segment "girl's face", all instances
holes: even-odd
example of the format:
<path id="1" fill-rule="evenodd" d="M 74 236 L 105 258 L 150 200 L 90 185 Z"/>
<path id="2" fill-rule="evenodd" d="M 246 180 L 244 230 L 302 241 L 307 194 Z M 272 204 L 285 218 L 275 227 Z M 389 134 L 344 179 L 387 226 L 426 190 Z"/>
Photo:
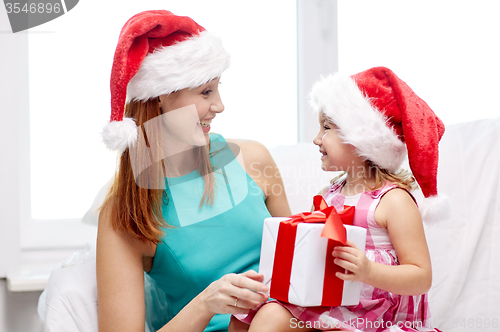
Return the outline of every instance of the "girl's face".
<path id="1" fill-rule="evenodd" d="M 225 109 L 220 97 L 218 87 L 220 78 L 216 78 L 196 88 L 191 89 L 187 88 L 171 94 L 160 97 L 160 105 L 163 112 L 162 117 L 164 121 L 164 126 L 168 139 L 173 141 L 177 144 L 185 144 L 189 146 L 198 146 L 207 144 L 209 139 L 210 125 L 216 115 Z"/>
<path id="2" fill-rule="evenodd" d="M 317 135 L 313 140 L 313 143 L 318 146 L 321 154 L 322 168 L 325 171 L 346 171 L 348 173 L 361 165 L 364 165 L 364 161 L 358 155 L 354 147 L 350 144 L 344 143 L 339 136 L 338 127 L 327 119 L 322 112 L 319 117 L 320 130 Z"/>

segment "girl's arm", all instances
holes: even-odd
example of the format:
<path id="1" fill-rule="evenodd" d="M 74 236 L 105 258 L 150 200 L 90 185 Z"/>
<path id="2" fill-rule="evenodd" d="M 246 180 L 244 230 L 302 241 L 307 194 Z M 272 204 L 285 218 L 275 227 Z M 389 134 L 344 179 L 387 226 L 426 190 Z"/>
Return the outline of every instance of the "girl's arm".
<path id="1" fill-rule="evenodd" d="M 99 331 L 103 332 L 116 331 L 125 331 L 144 332 L 145 326 L 144 270 L 142 258 L 154 256 L 156 246 L 146 243 L 127 234 L 113 229 L 110 224 L 110 214 L 105 207 L 100 211 L 97 241 L 97 279 Z M 248 290 L 252 289 L 267 292 L 268 288 L 261 283 L 262 276 L 253 271 L 248 271 L 241 275 L 229 274 L 214 282 L 195 298 L 175 317 L 159 331 L 203 331 L 215 313 L 246 313 L 268 298 L 264 295 Z M 234 307 L 235 297 L 239 297 L 238 308 Z"/>
<path id="2" fill-rule="evenodd" d="M 369 261 L 365 254 L 358 249 L 352 242 L 345 247 L 337 247 L 334 251 L 335 263 L 349 270 L 353 274 L 343 274 L 337 275 L 343 280 L 358 280 L 386 291 L 401 295 L 418 295 L 426 293 L 432 284 L 432 276 L 430 259 L 421 218 L 418 208 L 409 194 L 404 189 L 393 189 L 384 195 L 375 212 L 375 219 L 379 226 L 387 228 L 389 236 L 399 259 L 400 265 L 394 266 L 386 265 Z"/>
<path id="3" fill-rule="evenodd" d="M 291 215 L 282 179 L 278 168 L 267 148 L 262 144 L 255 141 L 245 140 L 227 140 L 238 145 L 241 150 L 242 160 L 245 170 L 263 191 L 266 198 L 266 205 L 270 213 L 274 217 L 287 217 Z"/>

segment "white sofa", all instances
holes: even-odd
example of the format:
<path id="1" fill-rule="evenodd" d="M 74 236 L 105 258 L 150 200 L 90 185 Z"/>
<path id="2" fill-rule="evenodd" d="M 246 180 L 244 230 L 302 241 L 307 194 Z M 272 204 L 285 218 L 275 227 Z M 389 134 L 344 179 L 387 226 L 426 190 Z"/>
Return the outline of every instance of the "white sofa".
<path id="1" fill-rule="evenodd" d="M 440 143 L 440 158 L 438 172 L 438 190 L 451 198 L 452 213 L 451 218 L 433 225 L 424 224 L 433 267 L 433 282 L 429 295 L 432 315 L 435 326 L 445 331 L 500 331 L 500 118 L 494 118 L 449 125 Z M 311 205 L 311 198 L 327 181 L 329 177 L 319 169 L 318 149 L 310 145 L 300 144 L 296 146 L 280 147 L 271 150 L 278 165 L 283 171 L 283 177 L 291 208 L 293 213 L 310 209 Z M 419 192 L 415 192 L 418 201 L 424 196 Z M 295 166 L 287 170 L 290 165 Z"/>
<path id="2" fill-rule="evenodd" d="M 433 266 L 433 284 L 429 294 L 434 325 L 445 331 L 500 331 L 500 240 L 500 191 L 500 117 L 448 126 L 440 144 L 440 156 L 438 182 L 439 192 L 446 194 L 451 198 L 452 210 L 451 218 L 434 225 L 425 225 L 425 229 Z M 270 149 L 282 175 L 292 212 L 308 211 L 311 207 L 312 197 L 328 184 L 333 175 L 321 171 L 318 148 L 311 144 L 283 146 Z M 56 294 L 48 297 L 49 306 L 45 307 L 45 294 L 40 298 L 41 315 L 47 309 L 46 319 L 52 331 L 93 331 L 97 325 L 95 279 L 89 278 L 89 284 L 81 284 L 70 294 L 78 304 L 62 316 L 57 311 L 58 298 L 65 291 L 60 288 L 65 276 L 64 268 L 59 268 L 59 275 L 51 276 L 46 293 L 56 290 Z M 92 207 L 85 217 L 86 222 L 96 223 L 96 215 Z M 93 251 L 89 249 L 84 256 L 93 268 Z M 86 319 L 88 329 L 79 327 L 82 316 Z M 103 195 L 104 190 L 96 197 L 95 206 L 99 203 Z M 423 196 L 417 191 L 417 200 Z M 66 288 L 71 288 L 71 283 L 66 283 Z"/>

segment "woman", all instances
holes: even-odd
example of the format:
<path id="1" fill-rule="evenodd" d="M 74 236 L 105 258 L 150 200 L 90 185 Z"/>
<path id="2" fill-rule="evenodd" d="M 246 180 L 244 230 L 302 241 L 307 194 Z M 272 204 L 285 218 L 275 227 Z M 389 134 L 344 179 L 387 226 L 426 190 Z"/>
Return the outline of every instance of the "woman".
<path id="1" fill-rule="evenodd" d="M 153 326 L 160 331 L 225 331 L 229 323 L 229 314 L 245 313 L 267 300 L 267 286 L 261 283 L 263 276 L 257 273 L 263 220 L 270 216 L 288 216 L 290 212 L 284 190 L 270 190 L 283 185 L 275 164 L 266 148 L 253 141 L 225 141 L 221 135 L 209 134 L 211 121 L 224 109 L 218 90 L 220 76 L 229 64 L 229 57 L 218 40 L 190 18 L 176 16 L 166 11 L 150 11 L 136 14 L 123 26 L 115 54 L 111 79 L 112 111 L 110 123 L 103 130 L 103 137 L 108 148 L 121 152 L 117 174 L 100 212 L 97 245 L 97 270 L 99 331 L 144 331 L 146 314 L 144 284 L 145 271 L 167 299 L 167 310 L 153 314 L 167 322 L 164 326 Z"/>

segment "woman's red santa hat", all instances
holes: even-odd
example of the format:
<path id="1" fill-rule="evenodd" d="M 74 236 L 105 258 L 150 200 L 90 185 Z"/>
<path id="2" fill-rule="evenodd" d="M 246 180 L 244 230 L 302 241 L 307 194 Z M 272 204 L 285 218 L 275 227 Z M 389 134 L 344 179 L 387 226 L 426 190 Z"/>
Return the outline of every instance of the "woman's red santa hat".
<path id="1" fill-rule="evenodd" d="M 125 103 L 132 100 L 137 101 L 143 101 L 180 90 L 186 88 L 195 88 L 221 75 L 229 66 L 229 54 L 225 51 L 219 38 L 210 33 L 189 17 L 177 16 L 168 11 L 162 10 L 141 12 L 129 19 L 122 29 L 119 38 L 113 61 L 110 84 L 111 90 L 111 114 L 110 121 L 104 128 L 102 134 L 104 142 L 107 148 L 122 153 L 127 147 L 134 146 L 137 140 L 137 127 L 134 119 L 124 117 Z"/>
<path id="2" fill-rule="evenodd" d="M 314 85 L 311 92 L 311 105 L 317 112 L 321 112 L 339 128 L 339 133 L 344 142 L 353 145 L 361 156 L 382 168 L 394 173 L 398 171 L 407 154 L 411 170 L 420 187 L 425 198 L 420 207 L 423 220 L 431 222 L 448 218 L 450 210 L 449 197 L 438 195 L 437 187 L 438 145 L 446 127 L 426 103 L 414 93 L 408 85 L 386 67 L 375 67 L 349 77 L 336 74 L 323 78 Z"/>

